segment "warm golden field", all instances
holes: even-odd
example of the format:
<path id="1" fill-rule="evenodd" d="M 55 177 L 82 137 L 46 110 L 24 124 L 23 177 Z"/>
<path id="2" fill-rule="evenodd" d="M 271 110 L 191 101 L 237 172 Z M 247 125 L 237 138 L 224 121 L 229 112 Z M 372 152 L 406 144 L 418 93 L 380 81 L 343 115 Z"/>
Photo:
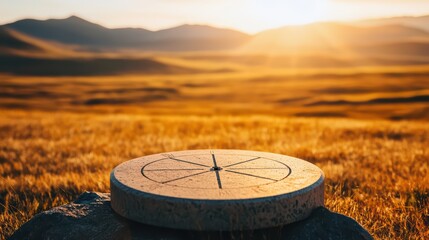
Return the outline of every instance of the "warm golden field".
<path id="1" fill-rule="evenodd" d="M 195 74 L 132 75 L 80 77 L 48 77 L 0 75 L 0 239 L 4 239 L 36 213 L 71 201 L 84 191 L 109 191 L 109 171 L 120 162 L 151 153 L 190 149 L 222 148 L 258 150 L 291 155 L 311 161 L 323 169 L 326 175 L 326 204 L 329 209 L 351 216 L 363 225 L 378 239 L 429 239 L 429 66 L 322 69 L 278 69 L 239 65 L 226 59 L 216 63 L 210 60 L 160 57 L 162 61 L 178 65 L 218 69 L 223 67 L 225 71 Z"/>
<path id="2" fill-rule="evenodd" d="M 429 120 L 429 66 L 391 67 L 332 68 L 316 69 L 275 68 L 258 66 L 237 66 L 225 60 L 220 62 L 183 60 L 179 57 L 159 58 L 166 63 L 204 69 L 231 69 L 231 71 L 191 74 L 155 74 L 137 75 L 127 74 L 115 76 L 73 76 L 51 77 L 0 75 L 0 108 L 55 111 L 94 112 L 117 112 L 130 113 L 211 115 L 224 114 L 242 115 L 255 114 L 265 114 L 283 116 L 314 117 L 343 117 L 364 119 L 421 120 Z"/>
<path id="3" fill-rule="evenodd" d="M 220 115 L 214 116 L 161 115 L 135 114 L 101 114 L 2 110 L 0 114 L 0 204 L 1 239 L 5 238 L 36 213 L 71 201 L 85 190 L 109 192 L 109 173 L 113 167 L 123 161 L 147 154 L 186 149 L 226 148 L 259 150 L 292 155 L 311 161 L 323 169 L 326 175 L 326 206 L 330 209 L 353 217 L 371 232 L 377 239 L 429 239 L 429 124 L 425 122 L 402 122 L 321 118 L 308 119 L 257 115 L 239 116 Z"/>

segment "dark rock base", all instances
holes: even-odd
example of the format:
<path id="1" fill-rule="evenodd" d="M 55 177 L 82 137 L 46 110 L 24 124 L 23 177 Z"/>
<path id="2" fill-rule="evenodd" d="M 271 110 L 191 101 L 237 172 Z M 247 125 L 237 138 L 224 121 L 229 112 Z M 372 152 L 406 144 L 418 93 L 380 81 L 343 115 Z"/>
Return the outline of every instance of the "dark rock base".
<path id="1" fill-rule="evenodd" d="M 225 232 L 205 232 L 189 231 L 161 228 L 130 221 L 117 215 L 110 207 L 110 194 L 106 193 L 85 192 L 74 202 L 38 214 L 26 223 L 11 236 L 10 240 L 33 239 L 62 239 L 67 240 L 98 239 L 102 240 L 131 239 L 252 239 L 280 239 L 303 240 L 324 239 L 337 240 L 341 239 L 354 240 L 363 240 L 374 239 L 367 231 L 353 219 L 343 215 L 332 212 L 322 207 L 315 209 L 309 218 L 302 221 L 287 225 L 282 227 L 249 231 Z"/>

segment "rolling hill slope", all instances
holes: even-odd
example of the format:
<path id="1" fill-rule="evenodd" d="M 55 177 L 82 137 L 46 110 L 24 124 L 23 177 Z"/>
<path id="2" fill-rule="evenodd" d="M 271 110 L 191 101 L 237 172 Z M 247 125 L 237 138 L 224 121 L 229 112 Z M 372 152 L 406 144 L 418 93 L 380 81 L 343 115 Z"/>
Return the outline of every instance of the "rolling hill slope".
<path id="1" fill-rule="evenodd" d="M 369 19 L 361 21 L 355 22 L 356 25 L 363 26 L 381 26 L 385 25 L 398 24 L 402 25 L 421 29 L 427 31 L 429 31 L 429 15 L 427 16 L 423 16 L 415 17 L 411 16 L 397 17 L 387 18 L 373 19 Z"/>
<path id="2" fill-rule="evenodd" d="M 5 28 L 0 28 L 0 48 L 2 51 L 1 50 L 0 54 L 5 54 L 6 51 L 17 49 L 21 50 L 34 51 L 41 51 L 40 47 L 34 44 L 32 44 L 16 36 L 17 34 Z"/>
<path id="3" fill-rule="evenodd" d="M 203 70 L 197 70 L 165 63 L 149 58 L 129 58 L 124 56 L 110 57 L 99 54 L 80 52 L 76 51 L 70 46 L 65 45 L 42 40 L 27 36 L 5 27 L 0 27 L 0 73 L 19 75 L 48 76 L 80 76 L 103 75 L 130 74 L 165 74 L 176 73 L 174 74 L 200 72 Z"/>
<path id="4" fill-rule="evenodd" d="M 369 27 L 360 27 L 335 23 L 319 23 L 301 26 L 291 26 L 265 31 L 255 35 L 253 39 L 240 50 L 245 52 L 283 54 L 317 54 L 330 53 L 334 52 L 338 54 L 356 54 L 361 55 L 366 53 L 359 50 L 359 47 L 366 46 L 415 41 L 424 42 L 429 42 L 429 33 L 420 29 L 396 25 L 379 26 Z"/>

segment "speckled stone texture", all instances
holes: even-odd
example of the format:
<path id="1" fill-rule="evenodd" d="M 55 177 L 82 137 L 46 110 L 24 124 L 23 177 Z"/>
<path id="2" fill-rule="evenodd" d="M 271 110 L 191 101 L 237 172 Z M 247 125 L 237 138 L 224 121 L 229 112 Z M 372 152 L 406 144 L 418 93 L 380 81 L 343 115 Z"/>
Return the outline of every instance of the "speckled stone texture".
<path id="1" fill-rule="evenodd" d="M 188 230 L 211 231 L 217 230 L 228 231 L 266 228 L 280 226 L 301 220 L 309 216 L 313 209 L 324 205 L 324 176 L 322 171 L 314 165 L 303 160 L 283 155 L 261 152 L 237 150 L 193 150 L 151 155 L 128 161 L 116 167 L 111 174 L 112 208 L 120 215 L 132 220 L 156 226 Z"/>
<path id="2" fill-rule="evenodd" d="M 302 240 L 324 239 L 337 240 L 368 240 L 373 239 L 370 234 L 355 221 L 347 216 L 331 212 L 323 207 L 315 208 L 309 217 L 301 221 L 281 227 L 251 231 L 217 232 L 185 231 L 156 227 L 131 221 L 121 217 L 112 210 L 110 204 L 110 194 L 105 193 L 85 192 L 76 201 L 38 214 L 16 231 L 9 239 L 14 240 L 37 240 L 41 239 L 76 240 L 88 239 L 99 240 L 114 240 L 118 239 L 129 240 L 165 239 L 163 240 L 196 239 L 279 239 Z"/>

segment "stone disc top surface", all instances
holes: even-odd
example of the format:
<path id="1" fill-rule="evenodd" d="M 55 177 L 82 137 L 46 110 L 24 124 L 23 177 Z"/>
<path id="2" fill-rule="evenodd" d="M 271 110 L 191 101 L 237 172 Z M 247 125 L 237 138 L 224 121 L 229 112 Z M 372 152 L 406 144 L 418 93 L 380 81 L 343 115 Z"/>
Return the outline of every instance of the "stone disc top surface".
<path id="1" fill-rule="evenodd" d="M 308 216 L 313 209 L 324 204 L 323 186 L 324 180 L 323 172 L 316 166 L 303 160 L 283 155 L 261 152 L 238 150 L 192 150 L 150 155 L 125 162 L 116 167 L 111 174 L 111 206 L 119 215 L 142 223 L 164 227 L 192 230 L 220 230 L 225 231 L 232 230 L 255 229 L 278 226 L 301 220 Z"/>
<path id="2" fill-rule="evenodd" d="M 218 200 L 251 199 L 267 197 L 297 192 L 310 186 L 320 180 L 323 176 L 322 170 L 310 163 L 293 157 L 269 153 L 239 150 L 193 150 L 151 155 L 135 159 L 124 163 L 115 168 L 114 175 L 117 180 L 124 185 L 136 190 L 151 194 L 169 197 L 191 199 Z"/>

